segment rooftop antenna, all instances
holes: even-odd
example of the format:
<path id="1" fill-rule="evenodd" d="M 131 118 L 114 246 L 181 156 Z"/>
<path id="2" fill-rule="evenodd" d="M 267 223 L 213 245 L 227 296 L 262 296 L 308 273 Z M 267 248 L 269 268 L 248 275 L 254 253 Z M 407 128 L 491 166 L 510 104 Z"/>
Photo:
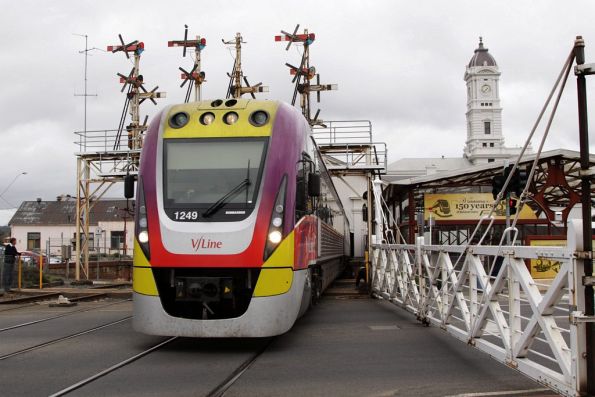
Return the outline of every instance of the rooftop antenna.
<path id="1" fill-rule="evenodd" d="M 158 86 L 149 91 L 144 87 L 144 78 L 139 72 L 141 55 L 145 48 L 144 43 L 137 40 L 125 44 L 121 34 L 118 34 L 120 44 L 108 46 L 107 50 L 113 53 L 119 52 L 123 52 L 127 59 L 130 59 L 130 53 L 132 53 L 134 58 L 134 66 L 128 75 L 117 73 L 123 86 L 122 85 L 121 93 L 127 89 L 126 97 L 114 145 L 114 150 L 119 150 L 121 137 L 124 127 L 127 111 L 131 116 L 131 123 L 125 127 L 128 134 L 128 149 L 133 150 L 142 148 L 143 133 L 147 128 L 146 122 L 147 117 L 142 125 L 140 123 L 140 105 L 147 99 L 152 101 L 156 106 L 155 98 L 164 98 L 166 94 L 163 92 L 157 92 Z"/>
<path id="2" fill-rule="evenodd" d="M 275 36 L 275 41 L 288 41 L 286 49 L 288 51 L 292 43 L 302 43 L 304 49 L 299 67 L 286 63 L 285 65 L 290 68 L 290 74 L 294 76 L 291 82 L 295 84 L 291 105 L 295 105 L 298 93 L 300 94 L 300 106 L 302 109 L 302 113 L 311 126 L 317 125 L 324 126 L 323 121 L 318 119 L 320 112 L 319 108 L 311 118 L 310 93 L 315 91 L 317 95 L 317 102 L 320 103 L 320 91 L 337 90 L 339 85 L 333 84 L 320 84 L 320 75 L 316 72 L 316 68 L 310 65 L 310 59 L 309 48 L 315 39 L 315 33 L 309 33 L 306 28 L 303 34 L 297 34 L 300 25 L 298 24 L 292 33 L 281 30 L 282 35 Z M 316 84 L 311 83 L 312 78 L 316 78 Z"/>
<path id="3" fill-rule="evenodd" d="M 230 80 L 226 97 L 239 98 L 244 94 L 248 93 L 255 99 L 254 93 L 268 92 L 269 91 L 267 86 L 263 86 L 261 81 L 253 86 L 250 85 L 247 78 L 243 73 L 241 65 L 241 44 L 244 43 L 240 33 L 236 33 L 236 36 L 234 40 L 226 41 L 222 39 L 222 42 L 227 45 L 235 45 L 236 55 L 233 68 L 231 73 L 227 73 Z M 245 82 L 245 86 L 241 85 Z"/>
<path id="4" fill-rule="evenodd" d="M 189 84 L 186 92 L 185 103 L 188 103 L 190 98 L 193 86 L 195 89 L 195 101 L 201 101 L 201 86 L 204 81 L 205 83 L 205 72 L 201 70 L 201 52 L 206 46 L 206 39 L 196 35 L 196 40 L 188 40 L 188 25 L 185 25 L 184 40 L 180 40 L 168 41 L 168 47 L 183 47 L 183 57 L 186 57 L 187 49 L 188 48 L 194 47 L 195 51 L 195 57 L 194 64 L 191 70 L 187 71 L 181 67 L 178 68 L 182 73 L 181 77 L 183 81 L 179 87 L 184 87 L 184 85 L 190 81 L 194 81 L 194 84 Z"/>
<path id="5" fill-rule="evenodd" d="M 88 49 L 88 36 L 85 34 L 79 34 L 73 33 L 73 35 L 85 38 L 85 49 L 79 52 L 80 54 L 84 53 L 85 58 L 84 65 L 84 90 L 83 94 L 74 94 L 74 96 L 84 96 L 84 130 L 85 136 L 87 131 L 87 97 L 92 96 L 98 97 L 98 94 L 87 94 L 87 84 L 88 80 L 87 76 L 88 54 L 90 51 L 97 50 L 104 51 L 95 47 Z"/>

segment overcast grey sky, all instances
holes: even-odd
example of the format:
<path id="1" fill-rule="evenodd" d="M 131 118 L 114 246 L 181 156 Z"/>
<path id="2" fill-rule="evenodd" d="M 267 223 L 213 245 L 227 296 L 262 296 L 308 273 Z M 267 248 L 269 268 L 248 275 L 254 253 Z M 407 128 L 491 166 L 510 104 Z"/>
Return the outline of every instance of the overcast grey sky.
<path id="1" fill-rule="evenodd" d="M 285 63 L 299 63 L 301 47 L 293 47 L 287 52 L 284 45 L 274 42 L 273 36 L 283 30 L 292 30 L 297 23 L 317 35 L 311 50 L 311 64 L 315 65 L 324 83 L 338 83 L 340 91 L 323 93 L 321 118 L 327 120 L 371 119 L 375 140 L 387 142 L 390 162 L 406 157 L 461 157 L 466 137 L 465 119 L 466 93 L 463 75 L 480 36 L 501 69 L 500 91 L 503 109 L 503 130 L 507 146 L 522 146 L 578 34 L 585 38 L 587 63 L 595 62 L 595 1 L 420 1 L 247 1 L 83 1 L 79 0 L 3 2 L 0 18 L 0 33 L 3 55 L 0 63 L 2 128 L 0 151 L 3 172 L 0 176 L 0 192 L 8 188 L 0 200 L 0 225 L 7 222 L 6 210 L 19 205 L 23 200 L 53 200 L 58 194 L 76 194 L 75 131 L 83 129 L 83 98 L 74 95 L 84 93 L 84 38 L 72 33 L 88 35 L 89 47 L 103 49 L 118 42 L 118 32 L 128 41 L 139 40 L 146 43 L 140 66 L 148 89 L 157 85 L 168 95 L 155 106 L 146 101 L 140 111 L 151 116 L 164 105 L 184 101 L 185 89 L 179 89 L 179 67 L 192 68 L 192 58 L 182 58 L 181 49 L 167 48 L 167 40 L 183 39 L 184 23 L 190 26 L 190 34 L 205 37 L 208 45 L 203 52 L 203 65 L 207 78 L 203 91 L 203 98 L 224 98 L 227 85 L 226 72 L 232 68 L 233 56 L 220 39 L 230 40 L 240 31 L 245 41 L 242 56 L 244 72 L 252 83 L 262 81 L 271 91 L 259 97 L 289 101 L 293 90 Z M 124 100 L 116 73 L 128 74 L 132 64 L 122 55 L 92 50 L 88 59 L 88 93 L 98 95 L 88 98 L 87 129 L 116 129 Z M 571 77 L 546 149 L 564 148 L 578 151 L 575 78 Z M 590 110 L 595 102 L 595 77 L 589 80 Z"/>

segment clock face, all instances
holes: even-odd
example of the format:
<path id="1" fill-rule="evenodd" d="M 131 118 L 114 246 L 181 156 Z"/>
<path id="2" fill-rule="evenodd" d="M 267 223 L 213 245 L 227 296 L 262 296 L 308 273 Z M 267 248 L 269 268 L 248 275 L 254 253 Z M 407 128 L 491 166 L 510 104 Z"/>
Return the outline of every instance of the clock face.
<path id="1" fill-rule="evenodd" d="M 491 89 L 491 88 L 488 84 L 484 84 L 481 88 L 481 92 L 486 95 L 490 93 Z"/>

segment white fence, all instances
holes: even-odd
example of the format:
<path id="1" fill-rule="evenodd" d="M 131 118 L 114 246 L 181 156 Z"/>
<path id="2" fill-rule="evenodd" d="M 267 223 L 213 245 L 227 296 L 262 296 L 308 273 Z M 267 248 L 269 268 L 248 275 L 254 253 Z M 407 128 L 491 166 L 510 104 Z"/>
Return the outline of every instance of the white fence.
<path id="1" fill-rule="evenodd" d="M 594 320 L 584 316 L 584 296 L 582 260 L 577 260 L 574 253 L 581 250 L 581 222 L 576 222 L 568 228 L 567 247 L 483 246 L 446 246 L 424 245 L 422 236 L 415 245 L 399 244 L 373 244 L 371 252 L 373 292 L 378 296 L 404 308 L 415 314 L 422 322 L 440 327 L 453 336 L 487 353 L 497 360 L 520 371 L 531 378 L 565 395 L 571 396 L 578 395 L 586 388 L 586 348 L 585 323 Z M 526 265 L 530 259 L 545 259 L 559 262 L 559 272 L 551 282 L 541 284 L 532 277 Z"/>

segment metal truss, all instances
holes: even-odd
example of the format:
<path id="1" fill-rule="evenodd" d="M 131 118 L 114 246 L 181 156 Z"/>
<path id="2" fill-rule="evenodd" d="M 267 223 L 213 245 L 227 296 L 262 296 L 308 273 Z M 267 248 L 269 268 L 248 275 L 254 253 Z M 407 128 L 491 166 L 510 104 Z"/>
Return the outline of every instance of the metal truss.
<path id="1" fill-rule="evenodd" d="M 77 206 L 75 248 L 75 280 L 89 279 L 89 251 L 91 214 L 94 206 L 108 191 L 114 184 L 123 182 L 125 175 L 137 175 L 140 156 L 140 149 L 130 149 L 127 144 L 119 140 L 116 131 L 112 130 L 77 132 L 79 151 L 77 155 Z M 143 139 L 140 134 L 137 139 Z"/>

